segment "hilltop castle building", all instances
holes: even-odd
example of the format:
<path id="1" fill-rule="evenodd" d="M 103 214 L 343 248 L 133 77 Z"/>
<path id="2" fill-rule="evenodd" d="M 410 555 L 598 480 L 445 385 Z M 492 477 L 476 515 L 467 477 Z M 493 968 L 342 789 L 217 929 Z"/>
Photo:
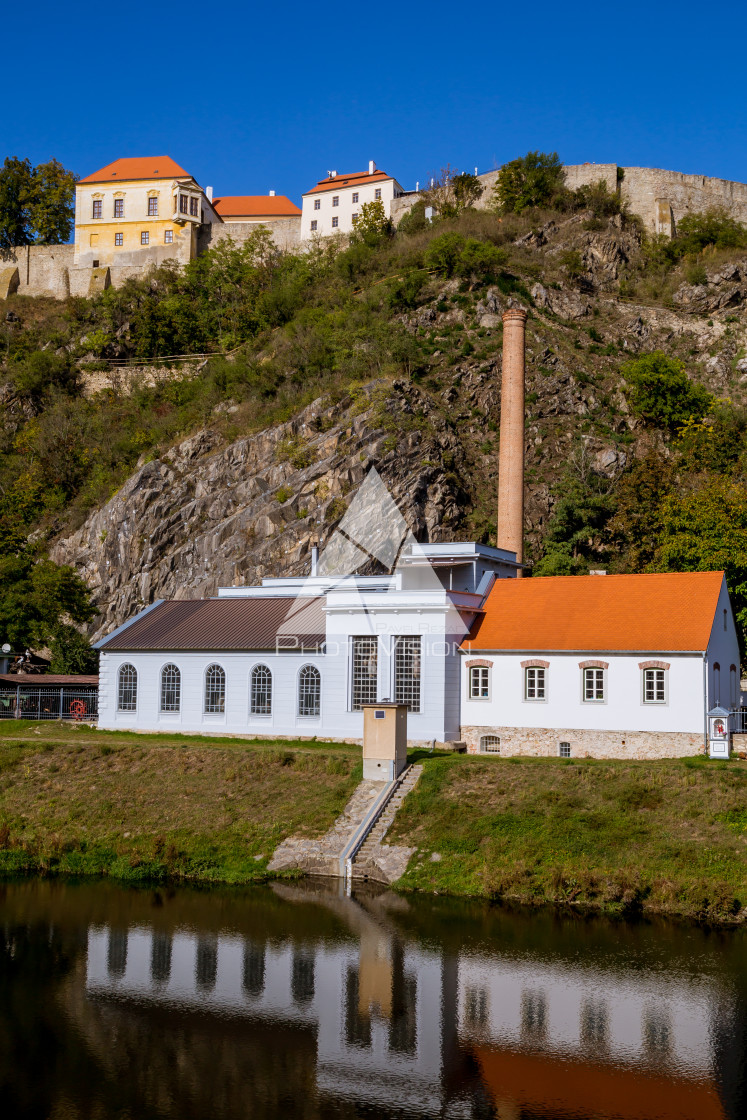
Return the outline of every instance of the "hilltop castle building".
<path id="1" fill-rule="evenodd" d="M 406 194 L 397 180 L 376 168 L 374 161 L 370 161 L 366 171 L 338 175 L 337 171 L 332 171 L 303 196 L 303 210 L 301 226 L 301 240 L 306 241 L 317 238 L 351 233 L 365 203 L 382 202 L 387 219 L 391 217 L 393 200 Z"/>

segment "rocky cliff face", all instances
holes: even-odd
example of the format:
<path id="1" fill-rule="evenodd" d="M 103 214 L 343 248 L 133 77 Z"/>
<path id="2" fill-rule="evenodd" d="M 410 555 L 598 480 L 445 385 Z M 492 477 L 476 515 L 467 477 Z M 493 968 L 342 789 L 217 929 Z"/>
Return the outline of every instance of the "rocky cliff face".
<path id="1" fill-rule="evenodd" d="M 100 638 L 158 597 L 186 598 L 214 595 L 220 585 L 254 584 L 266 576 L 307 574 L 311 543 L 326 539 L 371 465 L 375 464 L 411 528 L 422 539 L 448 539 L 460 526 L 465 500 L 460 481 L 465 457 L 457 435 L 415 387 L 401 383 L 383 386 L 375 383 L 334 405 L 319 399 L 289 422 L 223 447 L 217 433 L 205 429 L 176 446 L 163 458 L 143 464 L 114 497 L 71 536 L 55 543 L 51 555 L 56 562 L 74 564 L 88 583 L 100 611 L 92 636 Z M 445 457 L 457 469 L 447 472 L 442 465 Z M 395 425 L 401 434 L 395 442 L 389 432 Z"/>

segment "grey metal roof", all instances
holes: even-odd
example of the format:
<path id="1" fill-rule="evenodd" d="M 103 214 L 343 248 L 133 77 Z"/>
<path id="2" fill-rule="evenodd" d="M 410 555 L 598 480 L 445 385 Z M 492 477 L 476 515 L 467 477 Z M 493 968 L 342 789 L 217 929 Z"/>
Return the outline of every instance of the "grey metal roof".
<path id="1" fill-rule="evenodd" d="M 147 613 L 141 615 L 98 644 L 98 648 L 106 652 L 151 650 L 166 651 L 194 650 L 207 651 L 292 649 L 296 646 L 307 650 L 318 647 L 325 639 L 324 597 L 265 598 L 235 598 L 163 601 Z"/>

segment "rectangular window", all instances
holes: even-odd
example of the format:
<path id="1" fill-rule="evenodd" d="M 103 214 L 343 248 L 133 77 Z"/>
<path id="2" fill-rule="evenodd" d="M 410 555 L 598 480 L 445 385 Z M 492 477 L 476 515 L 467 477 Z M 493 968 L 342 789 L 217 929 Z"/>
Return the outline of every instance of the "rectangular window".
<path id="1" fill-rule="evenodd" d="M 180 194 L 179 197 L 179 209 L 180 213 L 187 214 L 188 212 L 188 196 Z"/>
<path id="2" fill-rule="evenodd" d="M 141 245 L 149 245 L 149 231 L 141 231 Z"/>
<path id="3" fill-rule="evenodd" d="M 123 233 L 115 233 L 115 246 L 123 246 Z"/>
<path id="4" fill-rule="evenodd" d="M 164 234 L 164 242 L 170 245 L 173 241 L 173 230 L 166 230 Z"/>
<path id="5" fill-rule="evenodd" d="M 158 217 L 158 197 L 148 197 L 148 216 Z"/>
<path id="6" fill-rule="evenodd" d="M 357 221 L 359 216 L 357 212 L 352 213 L 352 221 L 354 225 Z"/>
<path id="7" fill-rule="evenodd" d="M 375 704 L 377 699 L 378 657 L 378 638 L 371 636 L 352 637 L 352 710 L 356 711 L 361 710 L 364 704 Z"/>
<path id="8" fill-rule="evenodd" d="M 532 701 L 544 701 L 546 697 L 546 670 L 542 667 L 529 667 L 525 669 L 525 699 Z"/>
<path id="9" fill-rule="evenodd" d="M 317 229 L 318 224 L 317 220 L 312 220 L 310 224 L 310 228 L 312 232 L 316 231 Z"/>
<path id="10" fill-rule="evenodd" d="M 643 691 L 643 699 L 645 703 L 666 703 L 666 670 L 653 668 L 644 670 Z"/>
<path id="11" fill-rule="evenodd" d="M 114 199 L 114 218 L 122 218 L 124 215 L 124 199 Z"/>
<path id="12" fill-rule="evenodd" d="M 332 218 L 332 226 L 333 228 L 337 228 L 339 224 L 339 220 L 337 216 L 336 216 Z"/>
<path id="13" fill-rule="evenodd" d="M 571 747 L 570 743 L 566 742 L 559 742 L 559 757 L 564 758 L 571 758 Z"/>
<path id="14" fill-rule="evenodd" d="M 332 206 L 334 207 L 338 207 L 339 205 L 339 196 L 333 196 L 332 201 Z"/>
<path id="15" fill-rule="evenodd" d="M 195 217 L 199 217 L 199 200 L 195 197 L 190 197 L 190 215 Z"/>
<path id="16" fill-rule="evenodd" d="M 587 668 L 583 670 L 583 698 L 584 702 L 602 702 L 605 700 L 604 677 L 604 670 L 600 668 Z"/>
<path id="17" fill-rule="evenodd" d="M 320 204 L 320 199 L 315 199 L 314 202 L 314 210 L 316 211 L 320 210 L 321 202 Z"/>
<path id="18" fill-rule="evenodd" d="M 375 191 L 375 199 L 377 200 L 381 200 L 382 194 L 381 188 L 376 188 Z"/>
<path id="19" fill-rule="evenodd" d="M 489 699 L 490 669 L 487 667 L 474 666 L 470 668 L 469 687 L 469 699 Z"/>
<path id="20" fill-rule="evenodd" d="M 355 191 L 352 195 L 352 203 L 356 205 L 359 201 L 359 193 Z"/>
<path id="21" fill-rule="evenodd" d="M 94 200 L 92 206 L 92 217 L 95 219 L 100 219 L 102 216 L 102 200 Z"/>
<path id="22" fill-rule="evenodd" d="M 409 712 L 420 712 L 421 674 L 421 636 L 397 636 L 395 642 L 394 673 L 395 671 L 394 698 L 396 703 L 406 704 Z"/>

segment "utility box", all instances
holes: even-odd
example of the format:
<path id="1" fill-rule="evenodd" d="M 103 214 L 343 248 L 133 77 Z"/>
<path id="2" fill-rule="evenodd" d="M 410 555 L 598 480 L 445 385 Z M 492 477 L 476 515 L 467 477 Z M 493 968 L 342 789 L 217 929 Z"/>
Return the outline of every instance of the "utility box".
<path id="1" fill-rule="evenodd" d="M 729 758 L 730 752 L 730 738 L 729 725 L 730 713 L 724 708 L 716 706 L 708 714 L 709 757 L 714 758 Z"/>
<path id="2" fill-rule="evenodd" d="M 363 706 L 364 720 L 363 747 L 363 780 L 388 782 L 395 780 L 406 766 L 407 746 L 407 705 L 385 702 L 375 705 L 367 705 Z"/>

